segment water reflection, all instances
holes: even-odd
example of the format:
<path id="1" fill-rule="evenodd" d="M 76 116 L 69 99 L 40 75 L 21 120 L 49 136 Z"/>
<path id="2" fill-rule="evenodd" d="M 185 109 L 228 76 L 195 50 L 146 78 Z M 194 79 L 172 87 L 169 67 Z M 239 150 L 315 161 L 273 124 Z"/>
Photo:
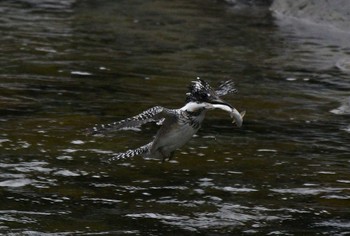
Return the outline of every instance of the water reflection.
<path id="1" fill-rule="evenodd" d="M 0 233 L 8 235 L 180 234 L 257 234 L 284 235 L 305 234 L 305 230 L 312 234 L 345 234 L 349 233 L 348 216 L 348 203 L 350 196 L 349 155 L 350 151 L 348 93 L 350 86 L 346 65 L 349 49 L 348 40 L 338 35 L 327 39 L 328 32 L 314 36 L 305 34 L 306 26 L 299 27 L 272 17 L 266 5 L 232 6 L 222 1 L 105 1 L 97 3 L 93 1 L 30 1 L 12 0 L 0 2 L 1 22 L 0 53 L 0 131 Z M 247 110 L 243 129 L 235 129 L 225 114 L 218 112 L 209 113 L 201 130 L 171 161 L 161 164 L 159 160 L 135 158 L 119 162 L 105 163 L 116 152 L 141 145 L 151 139 L 158 127 L 150 125 L 140 132 L 128 131 L 95 137 L 85 136 L 84 130 L 94 125 L 116 121 L 156 105 L 179 109 L 183 104 L 188 82 L 199 76 L 214 84 L 220 80 L 234 79 L 240 92 L 236 96 L 226 99 L 234 105 Z"/>

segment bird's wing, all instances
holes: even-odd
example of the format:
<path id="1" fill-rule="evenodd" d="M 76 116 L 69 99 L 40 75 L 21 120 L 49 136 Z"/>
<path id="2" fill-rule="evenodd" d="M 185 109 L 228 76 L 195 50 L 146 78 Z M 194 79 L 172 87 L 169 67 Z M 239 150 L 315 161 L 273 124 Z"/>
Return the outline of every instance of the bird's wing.
<path id="1" fill-rule="evenodd" d="M 174 113 L 173 110 L 164 108 L 160 106 L 156 106 L 145 111 L 133 117 L 125 119 L 120 121 L 107 124 L 98 125 L 89 130 L 90 135 L 91 134 L 97 134 L 105 132 L 121 130 L 134 129 L 139 128 L 140 126 L 149 122 L 158 122 L 162 120 L 166 117 L 171 115 Z"/>
<path id="2" fill-rule="evenodd" d="M 216 91 L 216 92 L 219 97 L 222 96 L 223 96 L 229 93 L 233 93 L 237 92 L 237 91 L 234 86 L 234 82 L 232 80 L 228 80 L 226 81 L 225 81 L 221 83 Z"/>

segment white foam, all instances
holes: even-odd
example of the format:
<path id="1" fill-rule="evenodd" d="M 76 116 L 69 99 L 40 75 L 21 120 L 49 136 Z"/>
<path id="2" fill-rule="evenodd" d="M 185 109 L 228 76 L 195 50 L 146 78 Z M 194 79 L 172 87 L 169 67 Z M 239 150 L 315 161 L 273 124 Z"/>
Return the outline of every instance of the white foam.
<path id="1" fill-rule="evenodd" d="M 85 76 L 92 75 L 92 73 L 79 71 L 71 71 L 71 74 L 74 75 L 78 75 Z"/>
<path id="2" fill-rule="evenodd" d="M 84 141 L 80 140 L 74 140 L 70 143 L 78 145 L 86 143 Z"/>

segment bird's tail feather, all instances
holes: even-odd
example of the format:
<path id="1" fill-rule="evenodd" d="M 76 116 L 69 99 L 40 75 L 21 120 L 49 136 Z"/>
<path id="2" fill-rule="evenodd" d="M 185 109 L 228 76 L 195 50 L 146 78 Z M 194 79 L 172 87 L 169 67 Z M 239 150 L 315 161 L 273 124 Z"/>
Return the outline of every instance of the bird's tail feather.
<path id="1" fill-rule="evenodd" d="M 111 161 L 119 160 L 121 159 L 130 158 L 136 156 L 145 156 L 148 154 L 149 154 L 151 147 L 152 143 L 153 142 L 149 143 L 136 149 L 131 149 L 125 152 L 119 153 L 118 153 L 109 160 Z"/>

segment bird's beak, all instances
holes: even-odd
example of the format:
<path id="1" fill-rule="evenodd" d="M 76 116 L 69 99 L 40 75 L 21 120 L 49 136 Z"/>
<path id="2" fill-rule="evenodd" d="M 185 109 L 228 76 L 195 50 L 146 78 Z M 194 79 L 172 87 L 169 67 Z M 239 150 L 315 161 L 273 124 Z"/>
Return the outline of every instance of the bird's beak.
<path id="1" fill-rule="evenodd" d="M 221 109 L 230 113 L 231 118 L 235 118 L 234 119 L 233 123 L 237 123 L 235 124 L 239 127 L 241 127 L 243 122 L 243 118 L 245 114 L 245 111 L 241 113 L 239 113 L 237 109 L 236 109 L 230 104 L 219 98 L 215 98 L 217 99 L 211 101 L 211 103 L 214 109 L 216 108 Z"/>
<path id="2" fill-rule="evenodd" d="M 232 109 L 233 108 L 232 105 L 223 100 L 219 98 L 216 98 L 210 101 L 210 103 L 214 105 L 220 105 L 227 106 Z"/>

